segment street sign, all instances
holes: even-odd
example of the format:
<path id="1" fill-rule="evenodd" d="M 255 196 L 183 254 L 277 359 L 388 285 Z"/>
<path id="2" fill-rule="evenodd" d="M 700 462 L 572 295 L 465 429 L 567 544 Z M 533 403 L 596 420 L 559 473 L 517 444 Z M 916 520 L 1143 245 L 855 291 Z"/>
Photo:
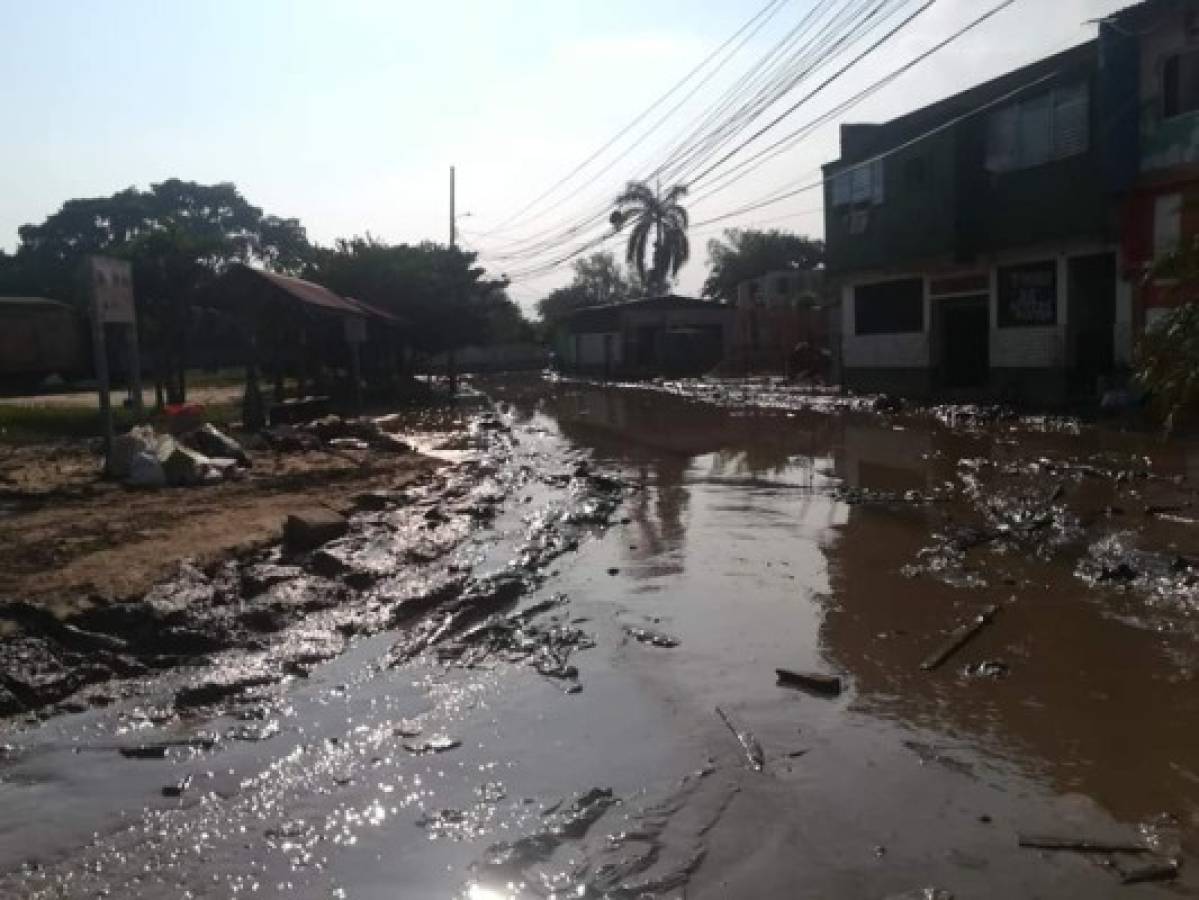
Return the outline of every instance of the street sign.
<path id="1" fill-rule="evenodd" d="M 114 435 L 114 425 L 111 407 L 106 326 L 112 324 L 125 326 L 130 384 L 130 398 L 133 408 L 139 416 L 142 412 L 142 395 L 139 342 L 137 337 L 136 316 L 131 265 L 128 261 L 99 256 L 87 256 L 85 274 L 90 302 L 94 356 L 103 434 L 106 473 L 110 472 L 110 464 Z"/>
<path id="2" fill-rule="evenodd" d="M 128 261 L 91 255 L 88 259 L 88 273 L 91 290 L 93 316 L 99 321 L 106 324 L 134 324 L 136 320 L 131 265 Z"/>

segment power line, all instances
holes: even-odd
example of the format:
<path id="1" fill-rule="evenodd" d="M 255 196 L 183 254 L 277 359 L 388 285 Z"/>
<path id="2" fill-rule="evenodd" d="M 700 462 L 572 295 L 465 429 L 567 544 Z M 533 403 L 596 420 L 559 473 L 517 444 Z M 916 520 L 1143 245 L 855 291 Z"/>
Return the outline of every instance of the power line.
<path id="1" fill-rule="evenodd" d="M 735 183 L 770 160 L 791 149 L 803 138 L 832 118 L 846 111 L 891 83 L 935 54 L 1013 4 L 1017 0 L 1007 0 L 978 17 L 935 45 L 886 75 L 824 114 L 791 132 L 723 174 L 725 181 L 693 200 L 694 205 Z M 738 171 L 742 172 L 735 177 L 726 178 Z"/>
<path id="2" fill-rule="evenodd" d="M 821 30 L 806 44 L 791 53 L 785 62 L 776 63 L 774 70 L 758 69 L 754 79 L 744 75 L 726 93 L 725 103 L 744 95 L 747 88 L 755 87 L 755 78 L 766 72 L 765 84 L 757 90 L 748 107 L 743 107 L 721 124 L 716 134 L 717 139 L 724 132 L 730 132 L 748 115 L 751 121 L 820 64 L 870 27 L 870 20 L 894 0 L 861 0 L 857 7 L 847 6 L 826 22 Z M 532 258 L 555 249 L 561 242 L 593 229 L 606 218 L 607 208 L 607 203 L 600 210 L 562 229 L 551 227 L 520 242 L 516 242 L 491 258 L 496 261 L 514 261 Z M 818 14 L 824 10 L 827 0 L 822 0 L 789 34 L 766 55 L 767 60 L 778 54 L 779 49 L 795 43 L 804 36 L 803 27 L 813 24 Z M 783 72 L 783 64 L 793 68 L 795 62 L 810 58 L 817 44 L 840 28 L 840 32 L 821 58 L 797 74 Z M 679 148 L 691 144 L 690 153 L 695 154 L 697 141 L 691 140 L 694 130 L 681 142 L 655 171 L 659 171 L 672 162 L 670 156 L 676 156 Z M 874 7 L 863 21 L 854 22 L 854 15 L 866 9 L 872 2 Z M 843 29 L 846 23 L 853 23 L 848 30 Z M 713 120 L 710 113 L 704 124 Z M 899 0 L 900 6 L 909 0 Z"/>
<path id="3" fill-rule="evenodd" d="M 778 125 L 826 87 L 847 72 L 868 55 L 883 45 L 935 4 L 937 0 L 926 0 L 926 2 L 843 67 L 820 83 L 817 87 L 772 120 L 700 173 L 692 179 L 692 183 L 700 182 L 718 167 L 749 145 Z M 1016 1 L 1005 0 L 1005 5 Z"/>
<path id="4" fill-rule="evenodd" d="M 790 0 L 769 0 L 764 6 L 730 38 L 725 41 L 665 93 L 598 149 L 548 189 L 516 213 L 503 221 L 488 233 L 492 233 L 517 220 L 527 212 L 566 183 L 630 131 L 699 72 L 756 21 L 773 8 Z"/>

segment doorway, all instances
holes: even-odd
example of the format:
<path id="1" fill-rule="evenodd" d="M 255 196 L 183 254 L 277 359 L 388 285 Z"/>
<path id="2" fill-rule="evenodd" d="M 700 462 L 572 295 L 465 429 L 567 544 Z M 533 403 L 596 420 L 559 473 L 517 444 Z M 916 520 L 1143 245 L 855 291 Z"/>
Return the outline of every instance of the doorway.
<path id="1" fill-rule="evenodd" d="M 1114 367 L 1114 331 L 1116 311 L 1116 261 L 1114 252 L 1069 258 L 1068 263 L 1068 320 L 1072 337 L 1074 369 L 1078 387 L 1084 390 L 1094 390 L 1098 376 L 1111 373 Z"/>
<path id="2" fill-rule="evenodd" d="M 990 311 L 989 294 L 937 301 L 941 319 L 941 381 L 945 388 L 979 388 L 987 385 L 990 369 L 989 351 L 990 329 Z"/>

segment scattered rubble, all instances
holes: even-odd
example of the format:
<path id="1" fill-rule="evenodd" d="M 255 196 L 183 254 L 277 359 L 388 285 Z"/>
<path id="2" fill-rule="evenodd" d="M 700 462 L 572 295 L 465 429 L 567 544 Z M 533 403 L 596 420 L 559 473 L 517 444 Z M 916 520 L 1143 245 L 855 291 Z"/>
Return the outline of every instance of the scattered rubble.
<path id="1" fill-rule="evenodd" d="M 626 626 L 624 632 L 638 642 L 661 648 L 676 648 L 680 643 L 678 639 L 662 632 L 639 626 Z"/>
<path id="2" fill-rule="evenodd" d="M 823 696 L 835 697 L 840 695 L 842 691 L 842 680 L 839 676 L 835 676 L 818 673 L 799 672 L 781 668 L 775 668 L 778 685 L 799 689 Z"/>
<path id="3" fill-rule="evenodd" d="M 345 535 L 349 527 L 349 523 L 345 516 L 325 508 L 315 508 L 289 515 L 284 523 L 283 538 L 285 547 L 290 551 L 297 553 L 307 552 Z"/>

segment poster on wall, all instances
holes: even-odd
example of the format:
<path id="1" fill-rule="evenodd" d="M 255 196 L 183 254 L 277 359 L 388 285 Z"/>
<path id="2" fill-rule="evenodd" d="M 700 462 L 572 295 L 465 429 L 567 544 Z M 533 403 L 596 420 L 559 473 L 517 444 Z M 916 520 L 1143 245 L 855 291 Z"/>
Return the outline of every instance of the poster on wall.
<path id="1" fill-rule="evenodd" d="M 1042 262 L 999 268 L 998 273 L 998 323 L 999 327 L 1048 326 L 1057 324 L 1057 266 L 1055 261 Z"/>

